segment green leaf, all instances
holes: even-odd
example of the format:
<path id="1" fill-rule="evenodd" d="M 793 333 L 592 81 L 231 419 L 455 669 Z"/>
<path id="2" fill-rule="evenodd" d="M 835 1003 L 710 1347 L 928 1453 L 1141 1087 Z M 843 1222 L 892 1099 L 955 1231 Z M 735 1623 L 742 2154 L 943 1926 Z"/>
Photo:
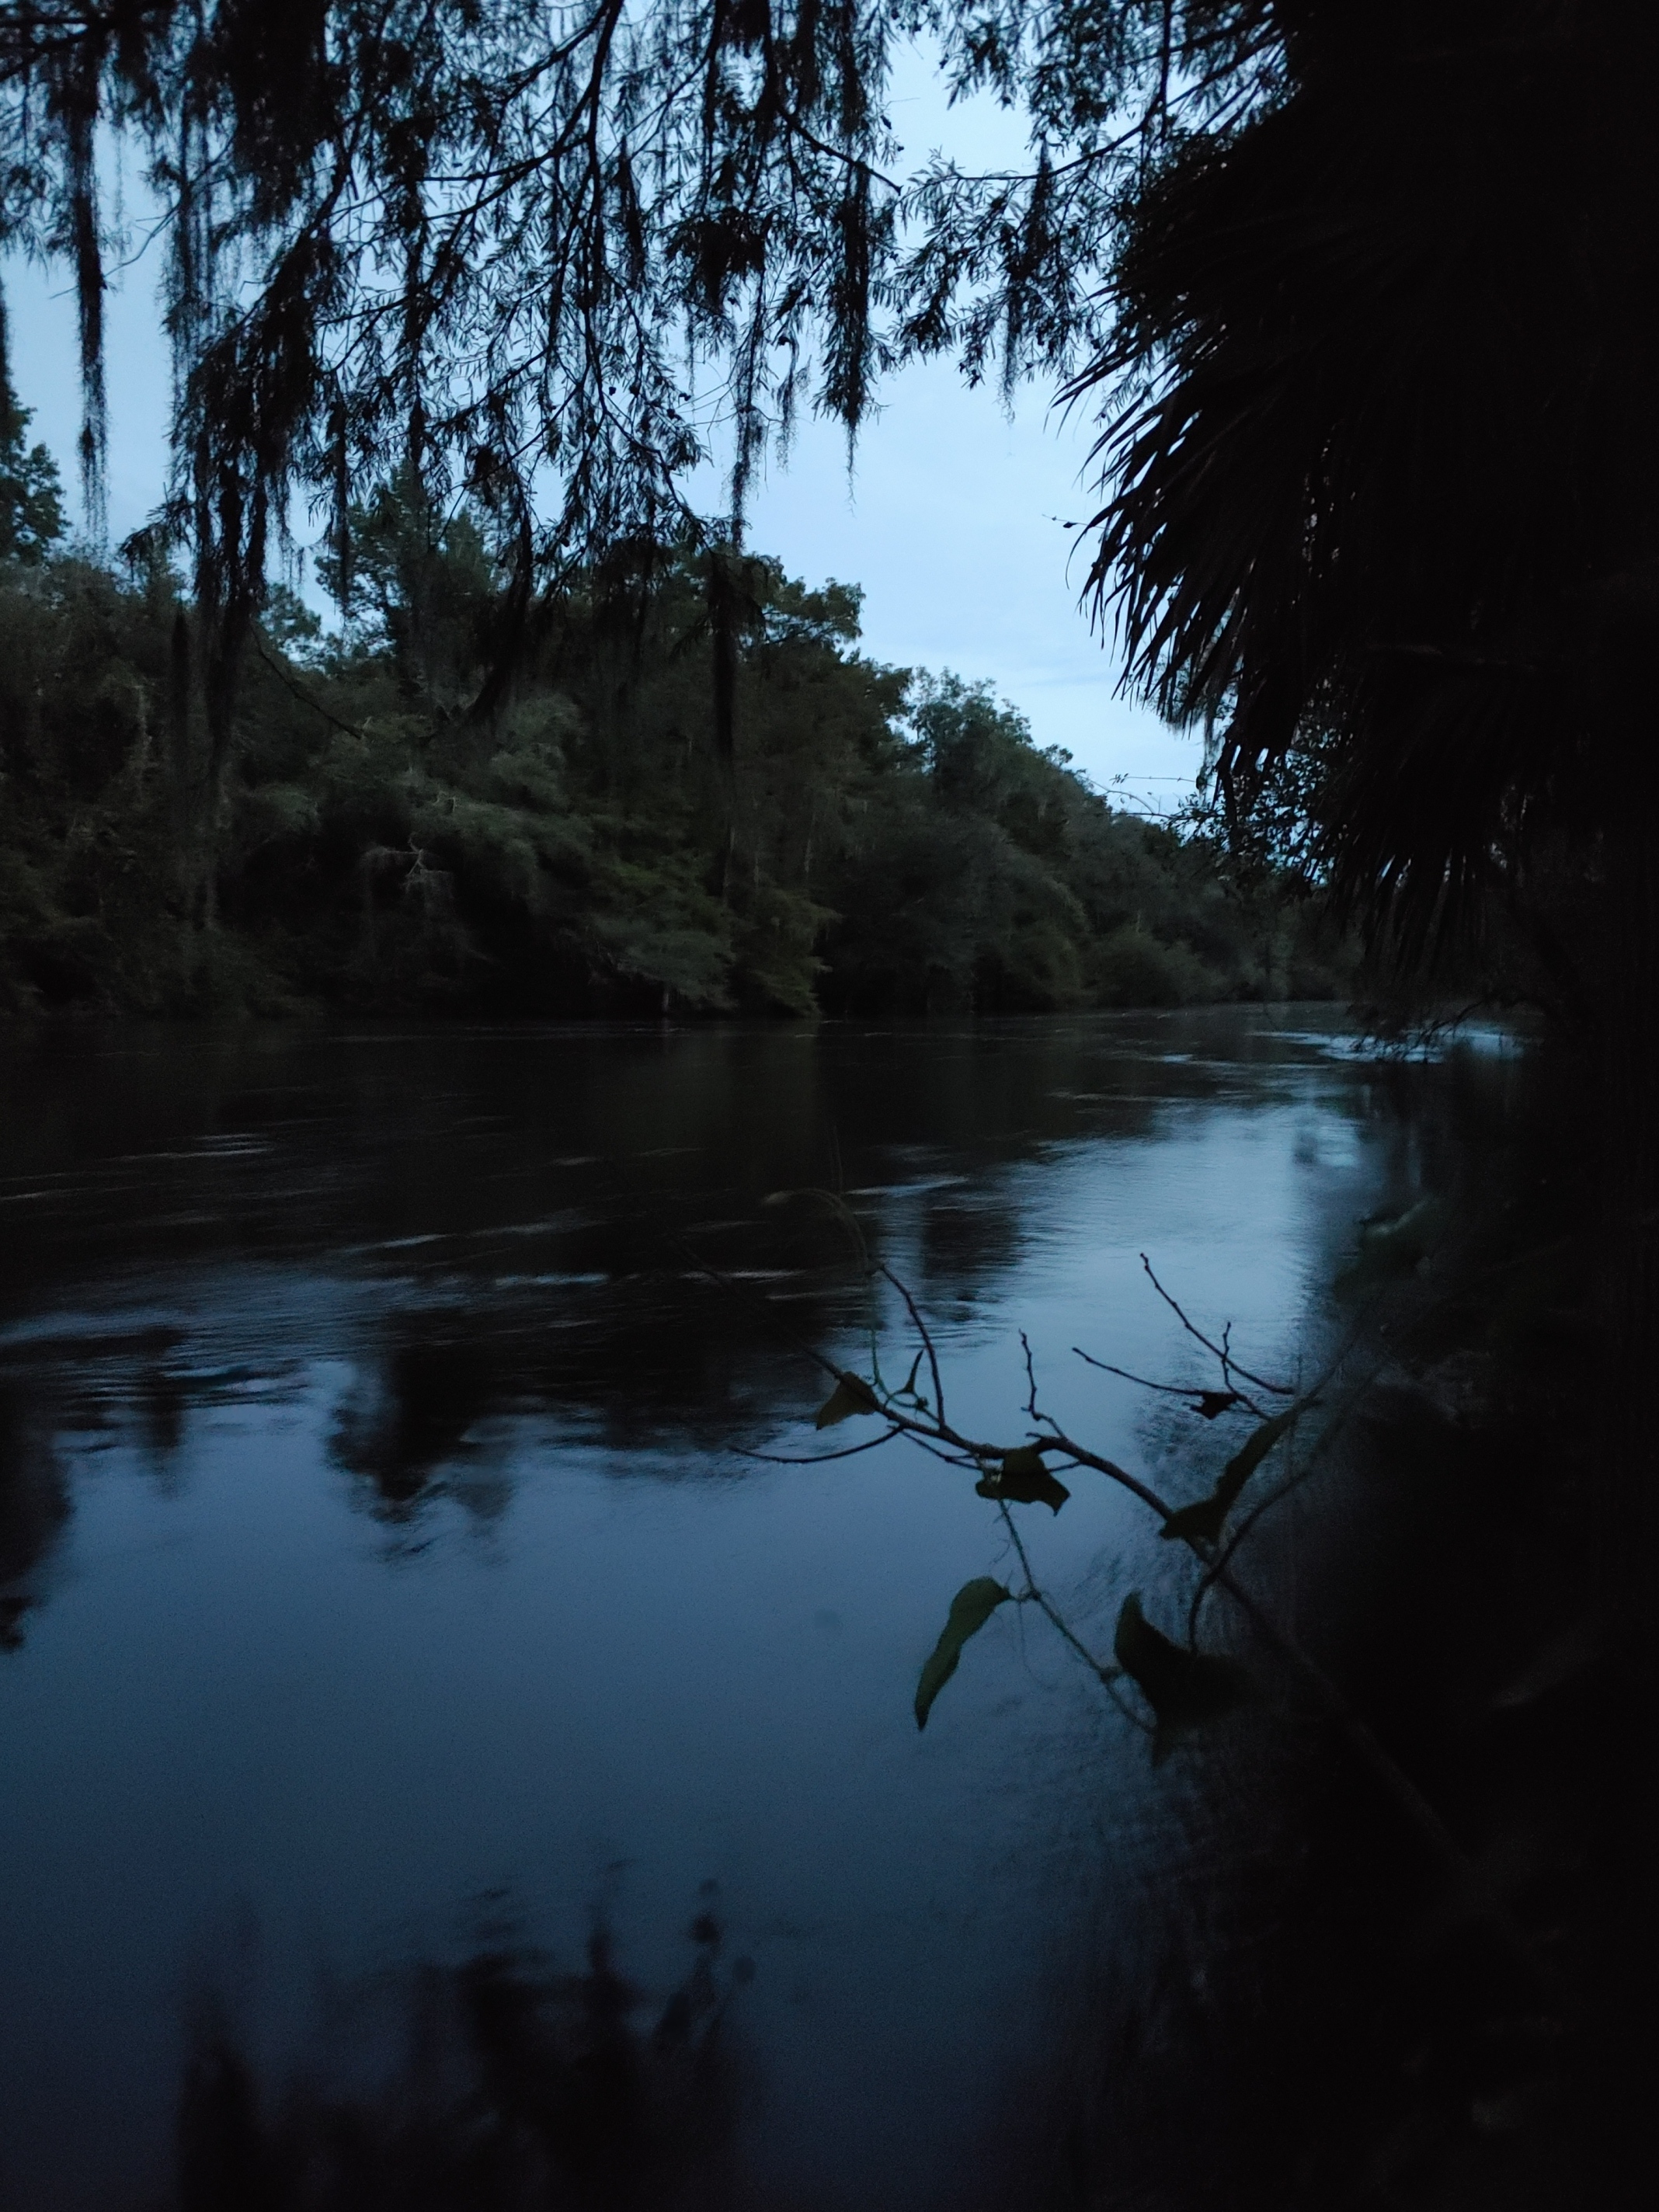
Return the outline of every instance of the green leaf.
<path id="1" fill-rule="evenodd" d="M 1227 1464 L 1211 1496 L 1170 1514 L 1159 1533 L 1166 1540 L 1217 1543 L 1227 1515 L 1257 1467 L 1294 1424 L 1312 1401 L 1298 1400 L 1291 1407 L 1260 1424 Z"/>
<path id="2" fill-rule="evenodd" d="M 987 1472 L 975 1487 L 978 1495 L 1001 1502 L 1048 1504 L 1056 1515 L 1072 1493 L 1046 1468 L 1042 1455 L 1044 1447 L 1030 1445 L 1017 1448 L 1003 1455 L 998 1470 Z"/>
<path id="3" fill-rule="evenodd" d="M 879 1411 L 878 1403 L 870 1385 L 851 1372 L 839 1373 L 834 1392 L 815 1415 L 815 1426 L 821 1431 L 853 1416 L 874 1413 Z"/>
<path id="4" fill-rule="evenodd" d="M 1146 1620 L 1138 1592 L 1125 1598 L 1115 1632 L 1114 1649 L 1118 1665 L 1135 1681 L 1152 1709 L 1157 1723 L 1153 1747 L 1154 1764 L 1160 1762 L 1180 1737 L 1237 1709 L 1253 1695 L 1254 1686 L 1249 1673 L 1236 1662 L 1193 1651 L 1171 1641 Z"/>
<path id="5" fill-rule="evenodd" d="M 963 1644 L 1012 1594 L 1003 1585 L 987 1576 L 966 1583 L 952 1599 L 945 1626 L 921 1674 L 914 1705 L 918 1728 L 924 1729 L 936 1696 L 957 1669 Z"/>

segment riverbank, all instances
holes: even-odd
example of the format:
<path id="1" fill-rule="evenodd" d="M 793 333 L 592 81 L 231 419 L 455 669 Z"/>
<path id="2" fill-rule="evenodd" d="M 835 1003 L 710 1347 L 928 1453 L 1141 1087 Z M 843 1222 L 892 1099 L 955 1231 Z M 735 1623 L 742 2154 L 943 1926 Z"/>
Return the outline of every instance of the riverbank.
<path id="1" fill-rule="evenodd" d="M 1190 1832 L 1233 1839 L 1235 1880 L 1218 1919 L 1204 1853 L 1146 1890 L 1143 1959 L 1085 2004 L 1068 2092 L 1045 2124 L 1049 2150 L 1062 2154 L 1043 2203 L 1176 2212 L 1207 2202 L 1288 2212 L 1390 2207 L 1424 2212 L 1558 2212 L 1650 2201 L 1651 1964 L 1650 1661 L 1615 1613 L 1605 1576 L 1601 1425 L 1584 1400 L 1601 1359 L 1591 1169 L 1573 1141 L 1577 1083 L 1543 1052 L 1505 1102 L 1478 1082 L 1465 1087 L 1456 1142 L 1425 1164 L 1445 1212 L 1432 1255 L 1386 1289 L 1365 1334 L 1371 1376 L 1347 1411 L 1324 1468 L 1254 1535 L 1239 1560 L 1259 1599 L 1320 1666 L 1443 1832 L 1438 1843 L 1330 1722 L 1292 1704 L 1239 1755 L 1219 1749 L 1200 1784 Z M 1240 1648 L 1272 1678 L 1272 1656 L 1243 1631 Z"/>

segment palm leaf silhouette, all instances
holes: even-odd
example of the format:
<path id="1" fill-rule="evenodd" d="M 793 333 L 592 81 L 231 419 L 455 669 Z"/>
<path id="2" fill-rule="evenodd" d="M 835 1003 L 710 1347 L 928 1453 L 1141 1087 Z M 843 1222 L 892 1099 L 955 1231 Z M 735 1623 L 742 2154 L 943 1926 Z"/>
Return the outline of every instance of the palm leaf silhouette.
<path id="1" fill-rule="evenodd" d="M 1126 644 L 1133 678 L 1168 713 L 1217 719 L 1216 781 L 1237 827 L 1292 758 L 1311 771 L 1316 859 L 1345 900 L 1412 952 L 1472 915 L 1481 886 L 1515 875 L 1541 812 L 1593 812 L 1618 764 L 1618 702 L 1640 697 L 1653 610 L 1654 436 L 1628 254 L 1652 265 L 1653 227 L 1630 72 L 1655 33 L 1632 6 L 1504 10 L 1464 4 L 1425 10 L 1283 9 L 1291 82 L 1284 99 L 1237 127 L 1179 148 L 1133 211 L 1115 276 L 1119 318 L 1113 343 L 1073 384 L 1070 396 L 1115 393 L 1097 455 L 1107 493 L 1089 587 Z"/>

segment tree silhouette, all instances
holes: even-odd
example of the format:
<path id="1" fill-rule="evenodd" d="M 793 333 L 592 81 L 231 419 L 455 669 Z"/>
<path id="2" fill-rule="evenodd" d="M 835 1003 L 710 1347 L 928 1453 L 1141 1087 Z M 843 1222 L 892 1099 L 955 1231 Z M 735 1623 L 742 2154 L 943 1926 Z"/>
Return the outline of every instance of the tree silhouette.
<path id="1" fill-rule="evenodd" d="M 1652 601 L 1653 442 L 1641 334 L 1653 245 L 1641 104 L 1656 33 L 1636 0 L 1459 0 L 1384 8 L 1331 0 L 589 0 L 550 11 L 523 0 L 316 0 L 276 13 L 254 0 L 8 0 L 0 8 L 6 242 L 69 261 L 80 299 L 88 489 L 100 481 L 106 149 L 125 137 L 142 151 L 166 251 L 179 397 L 168 528 L 193 548 L 204 704 L 216 760 L 228 744 L 232 694 L 275 544 L 305 503 L 330 517 L 337 576 L 350 584 L 352 501 L 398 470 L 487 517 L 520 611 L 538 583 L 630 545 L 709 544 L 711 610 L 757 454 L 810 403 L 858 431 L 883 371 L 906 356 L 952 352 L 970 377 L 1068 376 L 1073 400 L 1109 410 L 1092 590 L 1122 627 L 1133 677 L 1167 709 L 1218 722 L 1217 775 L 1237 825 L 1267 803 L 1302 819 L 1320 866 L 1414 948 L 1493 881 L 1515 890 L 1543 817 L 1595 837 L 1629 819 Z M 902 146 L 883 102 L 898 42 L 919 35 L 954 93 L 989 92 L 1027 115 L 1032 159 L 1022 171 L 980 175 Z M 728 458 L 733 520 L 695 513 L 696 471 L 717 450 Z"/>
<path id="2" fill-rule="evenodd" d="M 1101 449 L 1110 489 L 1091 585 L 1116 611 L 1138 674 L 1169 711 L 1219 717 L 1217 775 L 1236 818 L 1264 800 L 1290 755 L 1318 767 L 1309 793 L 1318 856 L 1351 897 L 1392 917 L 1414 949 L 1495 880 L 1516 888 L 1540 827 L 1593 829 L 1628 801 L 1654 607 L 1655 441 L 1637 267 L 1652 265 L 1654 240 L 1636 90 L 1654 30 L 1640 9 L 1468 5 L 1384 10 L 1317 7 L 1281 11 L 1291 22 L 1285 97 L 1237 133 L 1190 141 L 1137 201 L 1115 274 L 1117 329 L 1073 392 L 1111 394 L 1117 413 Z"/>
<path id="3" fill-rule="evenodd" d="M 1104 329 L 1092 277 L 1115 232 L 1117 201 L 1154 138 L 1249 105 L 1278 66 L 1267 6 L 961 7 L 939 0 L 663 0 L 647 9 L 613 0 L 547 9 L 522 0 L 320 0 L 274 12 L 257 0 L 8 0 L 0 9 L 0 125 L 9 178 L 3 241 L 69 261 L 76 277 L 86 402 L 81 465 L 95 516 L 104 440 L 102 296 L 112 236 L 102 165 L 123 140 L 143 159 L 164 246 L 178 396 L 168 529 L 193 550 L 206 715 L 218 759 L 228 744 L 232 692 L 275 546 L 299 501 L 328 511 L 343 580 L 349 580 L 351 500 L 397 467 L 417 471 L 439 501 L 465 494 L 490 514 L 523 599 L 532 583 L 632 538 L 660 543 L 701 526 L 687 485 L 716 446 L 727 452 L 735 510 L 762 445 L 811 402 L 857 431 L 881 370 L 905 354 L 958 349 L 972 374 L 1074 365 Z M 971 179 L 936 161 L 904 173 L 883 97 L 896 40 L 927 33 L 956 86 L 1030 96 L 1039 149 L 1029 175 Z"/>

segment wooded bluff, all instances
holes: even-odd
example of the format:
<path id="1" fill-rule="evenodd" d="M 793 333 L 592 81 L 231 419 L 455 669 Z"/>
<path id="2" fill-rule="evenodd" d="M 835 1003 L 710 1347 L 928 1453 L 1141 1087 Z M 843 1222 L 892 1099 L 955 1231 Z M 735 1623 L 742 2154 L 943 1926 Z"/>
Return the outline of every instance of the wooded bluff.
<path id="1" fill-rule="evenodd" d="M 276 591 L 240 675 L 229 757 L 216 763 L 207 738 L 201 626 L 161 550 L 139 540 L 118 566 L 55 549 L 51 501 L 0 563 L 0 1006 L 178 1012 L 339 1008 L 552 1014 L 1010 1012 L 1340 994 L 1349 973 L 1343 946 L 1285 874 L 1240 875 L 1200 827 L 1162 825 L 1115 809 L 981 686 L 877 665 L 860 653 L 858 590 L 792 581 L 775 562 L 726 550 L 631 548 L 532 605 L 515 605 L 473 519 L 440 519 L 392 485 L 357 511 L 344 626 L 331 635 L 295 593 Z M 13 435 L 17 513 L 29 459 Z"/>

